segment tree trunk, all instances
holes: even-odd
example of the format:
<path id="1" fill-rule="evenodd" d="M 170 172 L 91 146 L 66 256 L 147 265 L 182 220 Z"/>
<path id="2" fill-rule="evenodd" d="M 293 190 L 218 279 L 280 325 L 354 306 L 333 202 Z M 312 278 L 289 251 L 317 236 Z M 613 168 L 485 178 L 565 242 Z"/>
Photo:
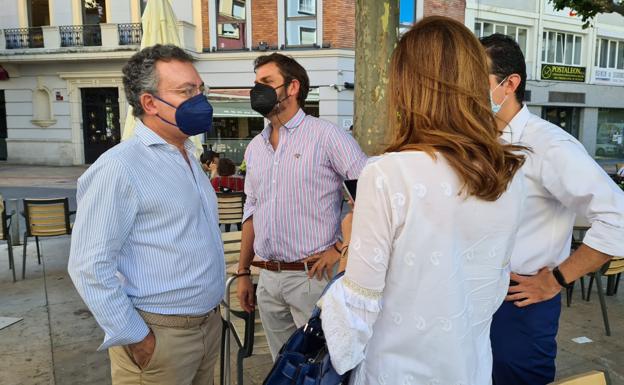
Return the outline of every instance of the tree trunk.
<path id="1" fill-rule="evenodd" d="M 382 151 L 386 144 L 386 131 L 388 116 L 386 101 L 386 90 L 390 57 L 397 42 L 399 22 L 399 0 L 356 0 L 356 38 L 355 61 L 355 109 L 354 136 L 364 151 L 369 155 L 376 154 Z"/>

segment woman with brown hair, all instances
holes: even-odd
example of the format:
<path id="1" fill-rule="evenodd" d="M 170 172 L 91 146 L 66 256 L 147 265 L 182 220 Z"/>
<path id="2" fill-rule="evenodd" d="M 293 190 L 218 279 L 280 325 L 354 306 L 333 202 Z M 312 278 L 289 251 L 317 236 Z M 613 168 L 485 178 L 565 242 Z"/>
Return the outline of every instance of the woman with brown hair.
<path id="1" fill-rule="evenodd" d="M 351 233 L 344 231 L 349 254 L 345 275 L 336 282 L 319 302 L 325 335 L 333 365 L 341 373 L 354 368 L 350 384 L 443 384 L 486 385 L 491 383 L 492 362 L 489 331 L 492 316 L 503 300 L 509 283 L 509 259 L 524 196 L 524 187 L 518 172 L 524 160 L 523 148 L 502 144 L 490 106 L 486 55 L 478 40 L 463 24 L 445 17 L 429 17 L 419 22 L 402 37 L 392 56 L 387 95 L 391 113 L 389 127 L 393 138 L 384 155 L 364 168 L 359 180 Z"/>

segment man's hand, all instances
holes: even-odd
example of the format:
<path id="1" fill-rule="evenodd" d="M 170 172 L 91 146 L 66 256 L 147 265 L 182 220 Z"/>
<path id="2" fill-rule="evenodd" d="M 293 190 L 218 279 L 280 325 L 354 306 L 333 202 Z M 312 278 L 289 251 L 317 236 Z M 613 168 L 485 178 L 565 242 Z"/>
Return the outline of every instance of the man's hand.
<path id="1" fill-rule="evenodd" d="M 544 267 L 535 276 L 523 276 L 512 273 L 511 279 L 519 284 L 509 287 L 508 294 L 505 299 L 507 301 L 514 301 L 514 305 L 518 307 L 523 307 L 548 300 L 559 294 L 562 288 L 556 280 L 549 268 Z"/>
<path id="2" fill-rule="evenodd" d="M 153 355 L 155 348 L 156 341 L 154 334 L 151 329 L 147 336 L 140 342 L 133 344 L 127 345 L 129 351 L 135 364 L 139 366 L 139 368 L 144 369 L 149 363 Z"/>
<path id="3" fill-rule="evenodd" d="M 324 275 L 329 279 L 333 276 L 333 269 L 335 265 L 339 262 L 340 258 L 340 253 L 337 252 L 333 246 L 327 250 L 319 254 L 314 255 L 307 258 L 303 261 L 305 263 L 311 261 L 316 261 L 312 267 L 308 272 L 309 279 L 316 275 L 318 280 L 322 280 Z"/>
<path id="4" fill-rule="evenodd" d="M 255 303 L 254 290 L 252 282 L 250 276 L 240 276 L 237 281 L 237 294 L 240 304 L 244 311 L 250 313 L 255 311 Z"/>

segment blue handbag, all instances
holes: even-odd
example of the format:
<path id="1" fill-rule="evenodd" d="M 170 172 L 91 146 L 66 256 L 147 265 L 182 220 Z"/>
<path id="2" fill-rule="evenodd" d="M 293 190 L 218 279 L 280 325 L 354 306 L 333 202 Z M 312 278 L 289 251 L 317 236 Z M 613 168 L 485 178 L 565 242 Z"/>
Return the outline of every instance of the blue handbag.
<path id="1" fill-rule="evenodd" d="M 340 376 L 332 366 L 322 328 L 319 308 L 315 307 L 307 324 L 296 330 L 281 349 L 271 370 L 262 385 L 339 385 L 348 383 L 350 372 Z M 333 278 L 324 289 L 323 295 L 327 290 L 344 273 L 340 273 Z"/>

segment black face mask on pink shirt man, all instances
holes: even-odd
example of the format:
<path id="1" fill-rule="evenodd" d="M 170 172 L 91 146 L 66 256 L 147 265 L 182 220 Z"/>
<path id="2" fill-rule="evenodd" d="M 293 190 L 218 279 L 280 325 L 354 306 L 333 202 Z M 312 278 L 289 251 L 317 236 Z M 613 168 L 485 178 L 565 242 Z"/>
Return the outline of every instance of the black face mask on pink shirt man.
<path id="1" fill-rule="evenodd" d="M 286 82 L 275 88 L 265 84 L 260 83 L 256 83 L 250 92 L 250 98 L 251 108 L 265 117 L 273 111 L 278 104 L 285 100 L 288 96 L 284 97 L 279 101 L 276 90 L 284 86 L 288 86 L 289 82 Z"/>

